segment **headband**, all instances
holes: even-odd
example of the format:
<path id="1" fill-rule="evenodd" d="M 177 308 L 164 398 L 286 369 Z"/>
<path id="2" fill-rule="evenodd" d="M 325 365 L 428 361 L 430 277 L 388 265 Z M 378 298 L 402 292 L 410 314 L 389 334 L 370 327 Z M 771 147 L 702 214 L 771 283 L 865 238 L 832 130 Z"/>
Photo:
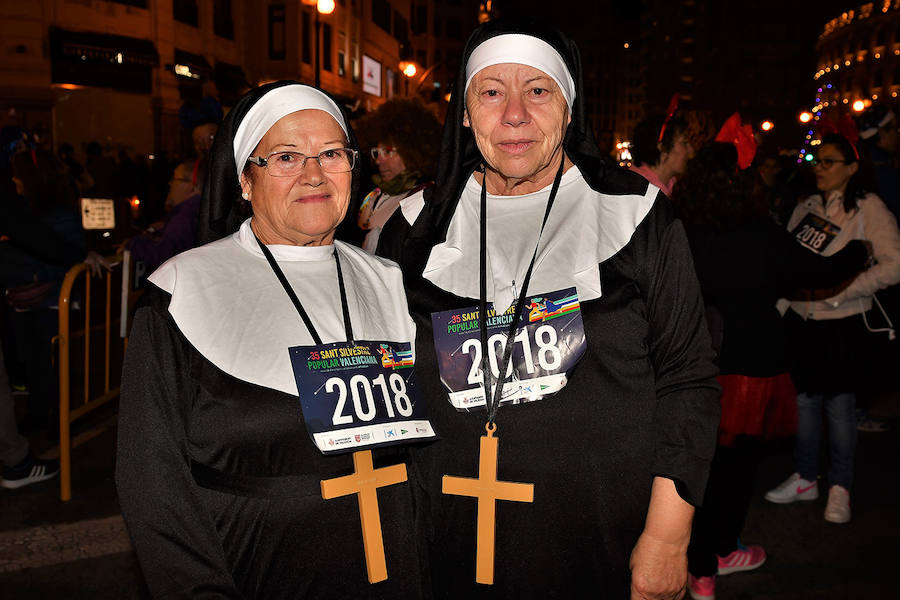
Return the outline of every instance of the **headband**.
<path id="1" fill-rule="evenodd" d="M 291 113 L 308 109 L 321 110 L 331 115 L 349 138 L 348 129 L 339 107 L 328 97 L 316 88 L 299 84 L 293 84 L 276 88 L 266 94 L 253 105 L 241 121 L 233 140 L 233 148 L 236 172 L 239 177 L 247 160 L 265 134 L 278 120 Z"/>
<path id="2" fill-rule="evenodd" d="M 571 114 L 575 93 L 575 83 L 561 55 L 548 43 L 536 37 L 522 34 L 503 34 L 490 38 L 476 47 L 472 52 L 466 65 L 465 94 L 474 75 L 485 68 L 493 65 L 510 63 L 530 66 L 544 72 L 556 82 L 561 89 Z"/>

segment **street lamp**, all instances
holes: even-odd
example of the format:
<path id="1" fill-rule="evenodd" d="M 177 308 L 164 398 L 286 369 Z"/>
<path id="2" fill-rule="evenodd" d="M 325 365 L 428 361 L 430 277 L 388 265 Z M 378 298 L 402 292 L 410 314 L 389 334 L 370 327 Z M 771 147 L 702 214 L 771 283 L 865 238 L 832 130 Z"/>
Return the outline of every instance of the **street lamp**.
<path id="1" fill-rule="evenodd" d="M 402 73 L 406 76 L 405 83 L 405 95 L 409 97 L 409 80 L 417 74 L 418 70 L 417 65 L 412 61 L 402 61 L 399 63 L 399 67 Z"/>
<path id="2" fill-rule="evenodd" d="M 807 111 L 805 111 L 799 114 L 799 121 L 802 123 L 807 123 L 811 120 L 813 119 L 813 114 Z"/>
<path id="3" fill-rule="evenodd" d="M 335 4 L 334 0 L 303 0 L 303 5 L 316 6 L 315 17 L 315 78 L 314 80 L 316 89 L 320 87 L 320 31 L 321 27 L 320 18 L 320 14 L 331 14 L 335 8 Z"/>

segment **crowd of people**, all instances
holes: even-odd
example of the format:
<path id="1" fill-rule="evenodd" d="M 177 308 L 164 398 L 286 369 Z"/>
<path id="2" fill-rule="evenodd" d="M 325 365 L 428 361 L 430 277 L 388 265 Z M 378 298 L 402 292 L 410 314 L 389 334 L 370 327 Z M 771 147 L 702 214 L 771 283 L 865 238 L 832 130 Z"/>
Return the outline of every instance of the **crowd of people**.
<path id="1" fill-rule="evenodd" d="M 466 45 L 444 122 L 419 100 L 393 99 L 354 123 L 329 93 L 294 81 L 270 83 L 250 91 L 225 116 L 210 103 L 183 111 L 195 154 L 170 169 L 164 205 L 121 243 L 152 272 L 135 316 L 123 374 L 116 478 L 122 510 L 149 589 L 155 597 L 340 598 L 568 597 L 588 586 L 614 597 L 715 599 L 716 577 L 762 567 L 766 549 L 740 540 L 766 440 L 796 436 L 795 463 L 765 499 L 781 504 L 818 498 L 823 419 L 829 438 L 826 522 L 848 523 L 857 432 L 886 429 L 865 412 L 873 354 L 895 351 L 876 339 L 892 339 L 900 270 L 898 123 L 889 108 L 874 105 L 852 127 L 821 125 L 812 160 L 803 164 L 768 147 L 734 114 L 719 132 L 696 132 L 676 103 L 647 117 L 634 131 L 633 166 L 622 169 L 596 141 L 586 113 L 579 50 L 565 34 L 543 24 L 503 19 L 480 24 Z M 8 365 L 28 365 L 29 416 L 53 419 L 54 378 L 48 374 L 54 287 L 70 265 L 85 260 L 99 271 L 107 264 L 87 243 L 76 219 L 78 197 L 122 194 L 114 162 L 91 144 L 83 168 L 65 143 L 55 157 L 17 137 L 4 161 L 4 236 L 2 286 L 12 309 L 4 336 Z M 0 393 L 0 447 L 5 488 L 52 478 L 56 464 L 37 459 L 15 427 L 13 403 Z M 26 339 L 34 346 L 26 354 L 7 342 Z M 120 156 L 119 171 L 135 165 Z"/>

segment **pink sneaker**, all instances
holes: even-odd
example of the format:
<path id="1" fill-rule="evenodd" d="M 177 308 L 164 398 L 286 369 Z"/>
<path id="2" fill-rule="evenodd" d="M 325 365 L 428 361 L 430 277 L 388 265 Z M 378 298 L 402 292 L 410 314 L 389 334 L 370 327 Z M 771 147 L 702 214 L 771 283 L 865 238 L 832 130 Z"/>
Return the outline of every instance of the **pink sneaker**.
<path id="1" fill-rule="evenodd" d="M 764 550 L 761 546 L 745 546 L 738 542 L 738 548 L 727 556 L 723 557 L 718 557 L 718 575 L 725 575 L 742 571 L 747 571 L 755 569 L 762 565 L 766 559 L 766 554 Z"/>
<path id="2" fill-rule="evenodd" d="M 690 596 L 693 600 L 715 600 L 715 586 L 716 576 L 705 576 L 697 578 L 689 573 L 688 582 L 688 589 Z"/>

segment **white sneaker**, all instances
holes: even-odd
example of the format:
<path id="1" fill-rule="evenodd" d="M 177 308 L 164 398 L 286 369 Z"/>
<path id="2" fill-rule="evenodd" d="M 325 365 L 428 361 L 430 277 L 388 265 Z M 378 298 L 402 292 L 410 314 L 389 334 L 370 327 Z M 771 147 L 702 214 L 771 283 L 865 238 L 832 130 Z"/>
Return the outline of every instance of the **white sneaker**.
<path id="1" fill-rule="evenodd" d="M 791 476 L 778 486 L 765 494 L 765 499 L 771 502 L 781 504 L 786 504 L 794 502 L 798 500 L 809 501 L 817 499 L 818 495 L 817 482 L 806 480 L 800 477 L 799 473 L 793 473 Z"/>
<path id="2" fill-rule="evenodd" d="M 849 491 L 840 485 L 832 485 L 829 491 L 828 501 L 824 514 L 825 520 L 834 523 L 845 523 L 851 521 L 851 511 L 850 506 Z"/>

